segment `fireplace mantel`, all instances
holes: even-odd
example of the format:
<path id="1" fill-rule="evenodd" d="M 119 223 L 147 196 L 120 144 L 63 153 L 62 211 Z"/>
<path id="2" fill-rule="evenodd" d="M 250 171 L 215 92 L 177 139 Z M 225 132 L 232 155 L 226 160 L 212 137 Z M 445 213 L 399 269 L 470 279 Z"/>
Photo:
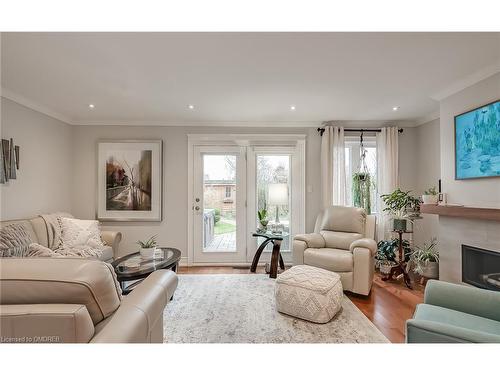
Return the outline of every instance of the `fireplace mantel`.
<path id="1" fill-rule="evenodd" d="M 494 208 L 484 208 L 461 206 L 448 206 L 434 205 L 424 204 L 420 206 L 420 212 L 427 214 L 433 214 L 469 219 L 500 221 L 500 209 Z"/>

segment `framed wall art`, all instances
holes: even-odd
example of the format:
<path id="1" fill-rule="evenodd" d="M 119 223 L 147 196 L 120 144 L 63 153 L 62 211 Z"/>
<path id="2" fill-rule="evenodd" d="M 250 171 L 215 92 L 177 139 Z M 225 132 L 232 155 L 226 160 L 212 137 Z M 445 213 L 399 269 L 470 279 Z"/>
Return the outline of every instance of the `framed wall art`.
<path id="1" fill-rule="evenodd" d="M 97 210 L 97 219 L 103 221 L 162 221 L 162 140 L 100 140 L 97 145 L 97 171 L 98 175 Z"/>
<path id="2" fill-rule="evenodd" d="M 500 100 L 487 104 L 459 115 L 455 116 L 455 180 L 490 177 L 500 177 Z"/>

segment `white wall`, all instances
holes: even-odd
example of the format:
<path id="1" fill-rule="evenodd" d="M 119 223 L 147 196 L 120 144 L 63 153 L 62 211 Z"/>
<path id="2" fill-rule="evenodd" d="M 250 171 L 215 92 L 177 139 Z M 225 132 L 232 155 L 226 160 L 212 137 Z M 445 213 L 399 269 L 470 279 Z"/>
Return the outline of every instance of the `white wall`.
<path id="1" fill-rule="evenodd" d="M 41 213 L 60 211 L 71 212 L 72 148 L 72 132 L 70 126 L 62 122 L 27 108 L 2 97 L 1 102 L 2 107 L 1 116 L 1 138 L 7 139 L 13 138 L 16 145 L 20 145 L 20 168 L 17 172 L 17 180 L 11 180 L 6 184 L 0 185 L 1 205 L 1 220 L 31 217 Z"/>
<path id="2" fill-rule="evenodd" d="M 454 120 L 454 116 L 488 103 L 500 98 L 500 73 L 498 73 L 441 101 L 440 106 L 440 115 L 441 123 L 440 132 L 441 154 L 441 171 L 443 191 L 447 193 L 449 202 L 479 207 L 491 207 L 500 208 L 500 178 L 489 178 L 465 180 L 455 180 L 455 171 Z"/>
<path id="3" fill-rule="evenodd" d="M 402 133 L 399 134 L 399 176 L 400 188 L 403 190 L 410 190 L 414 191 L 415 189 L 417 177 L 416 170 L 416 161 L 415 161 L 417 149 L 416 144 L 416 132 L 415 128 L 404 128 Z"/>
<path id="4" fill-rule="evenodd" d="M 500 208 L 500 178 L 493 178 L 462 180 L 455 180 L 454 145 L 454 116 L 500 98 L 500 72 L 441 101 L 440 111 L 441 115 L 440 137 L 441 153 L 441 171 L 443 191 L 449 194 L 449 202 L 479 207 L 491 207 Z M 473 220 L 441 216 L 439 220 L 440 262 L 440 279 L 452 282 L 461 282 L 461 245 L 465 244 L 494 251 L 500 252 L 500 222 L 491 221 Z"/>
<path id="5" fill-rule="evenodd" d="M 159 223 L 104 223 L 103 228 L 118 230 L 123 233 L 123 241 L 119 250 L 123 254 L 137 250 L 136 241 L 150 235 L 158 233 L 159 243 L 179 248 L 187 257 L 187 204 L 188 200 L 187 185 L 187 134 L 208 133 L 276 133 L 296 133 L 307 134 L 306 155 L 306 185 L 312 185 L 313 193 L 306 193 L 306 230 L 313 230 L 316 216 L 320 208 L 320 193 L 319 154 L 320 138 L 314 128 L 278 128 L 182 127 L 170 127 L 88 126 L 75 126 L 73 130 L 73 152 L 74 162 L 73 185 L 73 214 L 80 218 L 95 218 L 96 195 L 96 142 L 100 139 L 162 139 L 164 151 L 163 221 Z"/>
<path id="6" fill-rule="evenodd" d="M 415 140 L 416 150 L 414 163 L 416 164 L 416 179 L 414 189 L 415 195 L 422 195 L 424 191 L 432 187 L 438 188 L 438 182 L 440 178 L 440 120 L 436 119 L 415 128 Z M 420 246 L 425 242 L 429 243 L 433 237 L 438 237 L 439 231 L 439 223 L 437 215 L 422 214 L 423 219 L 416 221 L 414 237 L 415 245 Z"/>

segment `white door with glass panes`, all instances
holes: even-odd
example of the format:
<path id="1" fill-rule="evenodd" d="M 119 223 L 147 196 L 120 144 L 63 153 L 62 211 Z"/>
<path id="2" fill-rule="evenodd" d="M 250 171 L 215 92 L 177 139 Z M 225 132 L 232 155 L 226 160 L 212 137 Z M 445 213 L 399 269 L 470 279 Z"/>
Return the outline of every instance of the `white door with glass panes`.
<path id="1" fill-rule="evenodd" d="M 248 215 L 248 230 L 254 232 L 259 225 L 258 212 L 266 209 L 268 224 L 268 230 L 272 230 L 276 220 L 276 212 L 278 215 L 280 229 L 289 234 L 281 243 L 281 252 L 285 262 L 292 262 L 292 241 L 293 235 L 303 231 L 302 202 L 303 188 L 301 178 L 301 164 L 298 150 L 296 146 L 282 147 L 256 146 L 249 147 L 247 159 L 248 163 L 248 203 L 247 207 Z M 262 238 L 249 237 L 247 260 L 251 261 L 259 245 L 263 242 Z M 273 244 L 269 244 L 264 251 L 260 259 L 261 262 L 269 262 Z M 273 204 L 272 189 L 281 195 L 288 194 L 285 200 L 280 196 L 278 200 L 281 204 Z"/>
<path id="2" fill-rule="evenodd" d="M 218 263 L 231 262 L 238 263 L 246 261 L 246 163 L 245 158 L 246 148 L 238 146 L 196 146 L 194 150 L 193 183 L 193 225 L 194 263 Z"/>
<path id="3" fill-rule="evenodd" d="M 251 236 L 259 226 L 258 211 L 266 208 L 269 230 L 276 220 L 276 211 L 282 229 L 289 234 L 282 242 L 281 247 L 284 262 L 292 262 L 291 239 L 295 233 L 304 233 L 304 147 L 303 146 L 237 146 L 193 145 L 192 192 L 192 263 L 197 264 L 209 263 L 246 264 L 251 262 L 262 239 Z M 286 195 L 279 200 L 280 205 L 275 205 L 269 198 L 269 188 L 272 185 L 278 186 L 280 191 Z M 261 264 L 270 261 L 270 247 L 261 255 Z"/>

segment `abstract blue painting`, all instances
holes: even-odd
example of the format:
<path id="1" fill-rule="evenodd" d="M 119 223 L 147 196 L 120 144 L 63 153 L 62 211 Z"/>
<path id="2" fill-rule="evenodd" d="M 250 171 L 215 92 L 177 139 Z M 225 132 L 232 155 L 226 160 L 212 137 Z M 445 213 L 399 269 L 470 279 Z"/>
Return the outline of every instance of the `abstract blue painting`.
<path id="1" fill-rule="evenodd" d="M 495 102 L 459 115 L 455 117 L 455 179 L 465 179 L 500 176 L 500 100 Z"/>

